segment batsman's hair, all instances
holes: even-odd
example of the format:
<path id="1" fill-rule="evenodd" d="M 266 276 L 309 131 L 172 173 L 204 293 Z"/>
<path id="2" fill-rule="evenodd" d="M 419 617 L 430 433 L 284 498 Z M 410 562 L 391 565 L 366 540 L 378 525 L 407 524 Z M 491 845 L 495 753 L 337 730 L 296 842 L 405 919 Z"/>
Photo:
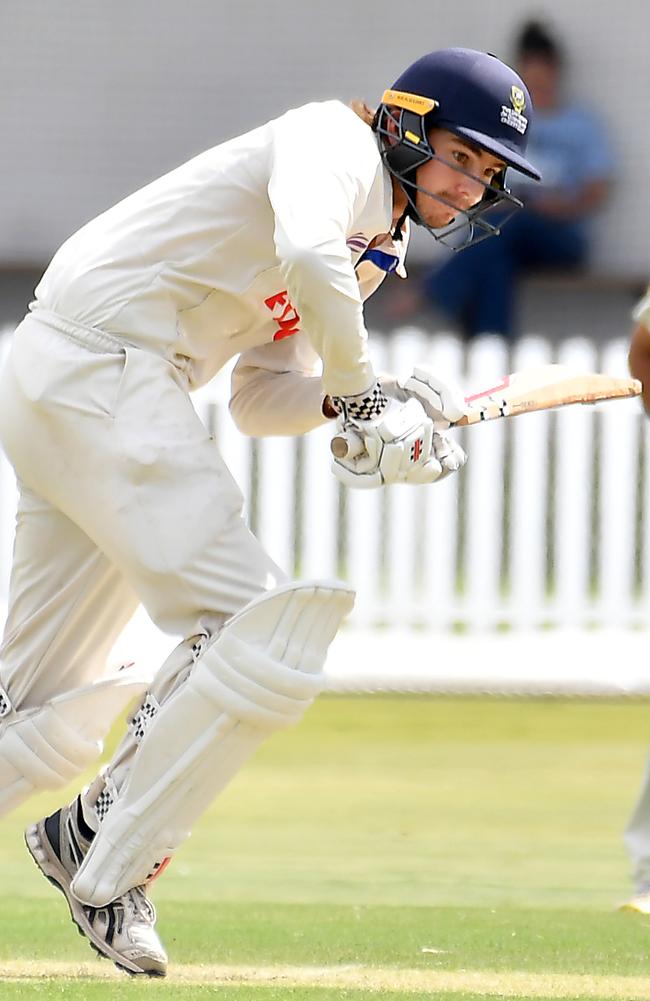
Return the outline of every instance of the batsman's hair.
<path id="1" fill-rule="evenodd" d="M 372 127 L 376 116 L 376 111 L 372 109 L 361 99 L 354 99 L 349 102 L 349 107 L 356 113 L 358 117 L 368 125 Z"/>

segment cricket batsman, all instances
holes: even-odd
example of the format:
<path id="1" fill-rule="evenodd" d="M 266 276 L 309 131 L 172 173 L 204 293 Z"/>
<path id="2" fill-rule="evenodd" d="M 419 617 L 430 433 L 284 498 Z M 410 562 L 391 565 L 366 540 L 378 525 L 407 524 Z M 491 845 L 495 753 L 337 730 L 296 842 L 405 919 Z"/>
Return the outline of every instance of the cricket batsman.
<path id="1" fill-rule="evenodd" d="M 109 727 L 137 692 L 141 699 L 115 757 L 72 802 L 27 828 L 26 843 L 41 872 L 64 893 L 74 921 L 96 950 L 133 975 L 165 976 L 168 958 L 157 934 L 148 888 L 208 806 L 270 733 L 298 721 L 323 687 L 323 667 L 329 644 L 354 601 L 351 588 L 336 580 L 291 581 L 270 558 L 242 520 L 242 497 L 189 397 L 235 356 L 230 408 L 237 426 L 247 435 L 300 435 L 329 420 L 335 432 L 355 430 L 366 450 L 354 458 L 333 460 L 333 474 L 349 487 L 431 483 L 461 468 L 466 456 L 444 431 L 463 411 L 459 392 L 421 365 L 403 382 L 372 370 L 362 303 L 390 271 L 401 273 L 411 221 L 457 249 L 499 232 L 489 214 L 518 208 L 505 178 L 509 169 L 540 178 L 525 154 L 532 113 L 528 93 L 518 75 L 494 56 L 462 48 L 428 53 L 404 71 L 374 111 L 334 100 L 306 105 L 207 151 L 123 200 L 76 232 L 55 254 L 15 335 L 0 389 L 0 440 L 15 469 L 20 491 L 8 615 L 0 657 L 0 813 L 6 813 L 35 792 L 63 787 L 96 760 Z M 140 602 L 160 629 L 184 637 L 149 685 L 132 668 L 108 676 L 106 654 Z"/>

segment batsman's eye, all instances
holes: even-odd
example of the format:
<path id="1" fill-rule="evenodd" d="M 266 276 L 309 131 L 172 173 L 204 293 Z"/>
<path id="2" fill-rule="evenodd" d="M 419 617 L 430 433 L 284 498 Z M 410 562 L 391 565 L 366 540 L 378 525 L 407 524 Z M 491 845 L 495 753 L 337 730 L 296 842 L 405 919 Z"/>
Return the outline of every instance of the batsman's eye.
<path id="1" fill-rule="evenodd" d="M 489 183 L 492 184 L 497 180 L 503 169 L 504 168 L 489 167 L 485 169 L 484 174 Z"/>

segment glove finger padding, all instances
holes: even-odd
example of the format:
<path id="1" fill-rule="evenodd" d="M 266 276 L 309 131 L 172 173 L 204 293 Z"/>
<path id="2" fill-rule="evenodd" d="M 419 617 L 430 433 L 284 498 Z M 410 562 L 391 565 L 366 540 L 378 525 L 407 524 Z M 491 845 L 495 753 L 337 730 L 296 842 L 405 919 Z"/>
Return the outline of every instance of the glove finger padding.
<path id="1" fill-rule="evenodd" d="M 439 462 L 441 466 L 441 472 L 439 478 L 441 479 L 447 476 L 451 473 L 456 472 L 463 467 L 467 459 L 467 455 L 462 447 L 456 441 L 445 435 L 434 431 L 433 438 L 433 445 L 432 450 L 435 457 Z"/>
<path id="2" fill-rule="evenodd" d="M 334 459 L 332 468 L 335 475 L 345 485 L 358 488 L 369 488 L 392 483 L 422 483 L 435 481 L 442 473 L 442 465 L 436 456 L 432 454 L 433 440 L 433 425 L 418 400 L 411 399 L 403 405 L 392 400 L 381 416 L 373 421 L 354 421 L 339 419 L 338 431 L 352 430 L 363 438 L 366 451 L 360 455 L 353 458 Z"/>
<path id="3" fill-rule="evenodd" d="M 419 401 L 422 405 L 427 415 L 434 423 L 437 429 L 445 429 L 464 415 L 466 407 L 464 395 L 458 386 L 450 380 L 440 378 L 428 367 L 424 365 L 416 365 L 411 375 L 399 384 L 405 393 Z"/>

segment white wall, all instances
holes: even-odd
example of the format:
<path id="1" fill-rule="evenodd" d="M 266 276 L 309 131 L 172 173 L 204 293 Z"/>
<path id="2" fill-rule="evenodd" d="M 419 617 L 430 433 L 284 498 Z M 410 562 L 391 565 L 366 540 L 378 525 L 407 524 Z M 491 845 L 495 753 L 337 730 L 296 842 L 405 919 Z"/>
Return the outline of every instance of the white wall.
<path id="1" fill-rule="evenodd" d="M 622 0 L 614 7 L 589 0 L 551 0 L 534 8 L 522 0 L 464 0 L 460 3 L 421 0 L 329 0 L 325 3 L 301 0 L 1 0 L 0 116 L 3 154 L 0 160 L 0 263 L 44 261 L 74 228 L 125 194 L 197 152 L 292 105 L 314 98 L 364 96 L 371 104 L 411 60 L 431 49 L 456 44 L 486 49 L 508 59 L 511 37 L 524 16 L 545 15 L 565 38 L 572 58 L 571 90 L 602 110 L 620 154 L 621 181 L 601 227 L 607 234 L 597 256 L 608 269 L 650 271 L 647 235 L 650 230 L 650 140 L 648 132 L 650 6 L 646 0 Z"/>

